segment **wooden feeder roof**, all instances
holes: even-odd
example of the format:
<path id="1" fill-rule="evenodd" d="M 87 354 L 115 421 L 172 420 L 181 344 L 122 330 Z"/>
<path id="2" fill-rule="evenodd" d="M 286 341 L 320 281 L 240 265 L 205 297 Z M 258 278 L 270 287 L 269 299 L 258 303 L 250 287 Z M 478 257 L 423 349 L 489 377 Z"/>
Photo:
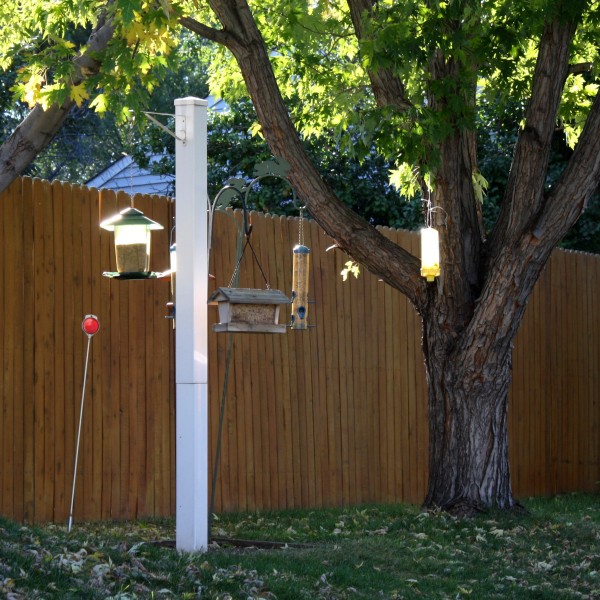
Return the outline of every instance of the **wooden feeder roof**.
<path id="1" fill-rule="evenodd" d="M 215 290 L 209 299 L 209 303 L 228 302 L 232 304 L 271 304 L 275 305 L 280 304 L 290 304 L 291 300 L 280 290 L 266 289 L 234 288 L 220 287 Z"/>

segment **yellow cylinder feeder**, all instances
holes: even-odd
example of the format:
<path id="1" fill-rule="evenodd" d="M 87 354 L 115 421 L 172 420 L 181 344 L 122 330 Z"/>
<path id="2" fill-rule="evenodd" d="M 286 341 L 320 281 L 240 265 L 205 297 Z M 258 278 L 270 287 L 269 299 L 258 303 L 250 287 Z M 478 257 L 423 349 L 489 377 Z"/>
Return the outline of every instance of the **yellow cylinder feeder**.
<path id="1" fill-rule="evenodd" d="M 426 227 L 421 230 L 421 276 L 425 277 L 428 282 L 434 281 L 435 277 L 440 276 L 440 262 L 439 239 L 438 231 L 432 227 Z"/>
<path id="2" fill-rule="evenodd" d="M 308 329 L 308 303 L 309 283 L 310 249 L 306 246 L 302 244 L 297 244 L 293 250 L 293 271 L 291 328 L 295 330 L 303 330 Z"/>

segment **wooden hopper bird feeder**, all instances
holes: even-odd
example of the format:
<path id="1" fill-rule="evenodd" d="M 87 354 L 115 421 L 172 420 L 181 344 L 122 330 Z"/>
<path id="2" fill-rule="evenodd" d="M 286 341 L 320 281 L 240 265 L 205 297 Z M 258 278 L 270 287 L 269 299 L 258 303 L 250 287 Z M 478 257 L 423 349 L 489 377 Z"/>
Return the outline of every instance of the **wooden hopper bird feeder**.
<path id="1" fill-rule="evenodd" d="M 220 287 L 216 289 L 209 299 L 210 305 L 218 305 L 220 322 L 213 326 L 214 332 L 249 333 L 286 333 L 287 325 L 278 323 L 280 307 L 283 304 L 290 304 L 290 300 L 282 291 L 269 289 L 257 289 Z"/>

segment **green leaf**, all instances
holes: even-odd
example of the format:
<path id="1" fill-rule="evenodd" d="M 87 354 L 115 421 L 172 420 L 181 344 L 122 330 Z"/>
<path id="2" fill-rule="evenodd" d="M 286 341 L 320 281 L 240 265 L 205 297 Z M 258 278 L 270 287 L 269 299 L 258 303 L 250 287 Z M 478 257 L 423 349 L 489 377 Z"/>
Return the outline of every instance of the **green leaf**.
<path id="1" fill-rule="evenodd" d="M 476 199 L 480 204 L 483 203 L 484 197 L 488 188 L 489 184 L 485 178 L 480 171 L 474 171 L 472 175 L 472 180 L 474 193 Z"/>
<path id="2" fill-rule="evenodd" d="M 256 177 L 262 177 L 270 175 L 286 178 L 290 167 L 289 163 L 280 157 L 274 157 L 272 160 L 260 162 L 255 167 L 253 175 Z"/>

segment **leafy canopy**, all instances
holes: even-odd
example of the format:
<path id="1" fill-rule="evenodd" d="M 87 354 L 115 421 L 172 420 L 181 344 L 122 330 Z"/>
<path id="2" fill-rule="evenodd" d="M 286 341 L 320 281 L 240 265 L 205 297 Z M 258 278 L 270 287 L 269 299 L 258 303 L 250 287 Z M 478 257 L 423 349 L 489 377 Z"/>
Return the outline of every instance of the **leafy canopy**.
<path id="1" fill-rule="evenodd" d="M 408 195 L 417 191 L 415 174 L 435 167 L 439 142 L 456 126 L 475 129 L 480 105 L 494 106 L 496 117 L 527 101 L 543 21 L 549 16 L 565 17 L 582 4 L 587 7 L 573 45 L 571 62 L 586 67 L 575 71 L 567 79 L 558 121 L 569 146 L 575 145 L 598 84 L 600 16 L 599 1 L 571 0 L 436 0 L 432 2 L 380 0 L 370 15 L 364 15 L 362 39 L 356 37 L 345 0 L 252 0 L 249 5 L 265 40 L 280 87 L 296 125 L 305 140 L 326 134 L 345 153 L 363 159 L 375 149 L 386 161 L 393 163 L 392 182 Z M 21 101 L 44 106 L 70 98 L 80 105 L 86 102 L 98 112 L 112 111 L 120 121 L 129 117 L 129 110 L 143 107 L 177 57 L 179 16 L 191 16 L 210 26 L 219 27 L 207 4 L 191 0 L 77 0 L 5 0 L 0 8 L 0 69 L 19 68 L 13 91 Z M 232 103 L 244 99 L 247 93 L 235 61 L 225 47 L 213 47 L 208 80 L 212 93 Z M 88 35 L 105 19 L 110 19 L 116 32 L 102 57 L 99 73 L 80 80 L 74 58 L 84 51 Z M 368 71 L 389 70 L 404 83 L 408 111 L 377 105 L 369 83 Z M 431 57 L 438 58 L 454 68 L 453 77 L 432 77 Z M 253 133 L 261 132 L 255 123 Z"/>
<path id="2" fill-rule="evenodd" d="M 346 2 L 315 1 L 308 4 L 299 0 L 266 1 L 257 0 L 251 4 L 255 17 L 264 36 L 281 89 L 301 133 L 307 138 L 333 130 L 344 149 L 360 156 L 369 152 L 373 140 L 385 156 L 407 166 L 395 176 L 398 184 L 406 181 L 406 173 L 416 164 L 434 162 L 437 143 L 456 125 L 474 129 L 479 102 L 494 103 L 500 113 L 516 103 L 527 101 L 543 23 L 550 13 L 569 10 L 570 3 L 547 0 L 493 1 L 455 0 L 427 3 L 415 0 L 400 2 L 389 0 L 378 2 L 359 42 L 354 34 Z M 575 144 L 597 88 L 600 31 L 598 2 L 592 2 L 588 9 L 573 45 L 572 63 L 589 65 L 589 71 L 569 75 L 560 111 L 560 123 L 571 147 Z M 407 98 L 413 108 L 402 113 L 377 106 L 369 86 L 368 70 L 388 69 L 405 84 Z M 237 66 L 225 50 L 220 50 L 211 66 L 211 89 L 229 99 L 238 98 L 246 94 Z M 441 55 L 446 62 L 453 63 L 460 76 L 458 86 L 454 78 L 432 79 L 430 60 L 433 55 Z M 444 106 L 431 107 L 431 97 L 442 99 Z"/>
<path id="3" fill-rule="evenodd" d="M 129 116 L 129 109 L 141 106 L 147 94 L 155 88 L 169 65 L 169 59 L 178 39 L 175 33 L 176 14 L 168 1 L 150 2 L 143 0 L 119 0 L 112 2 L 100 2 L 96 0 L 67 1 L 37 0 L 7 0 L 0 9 L 0 57 L 0 69 L 16 68 L 20 71 L 14 89 L 17 98 L 26 102 L 31 107 L 39 103 L 45 108 L 55 103 L 60 104 L 70 98 L 80 107 L 86 99 L 99 114 L 110 110 L 123 120 Z M 116 32 L 103 55 L 97 57 L 101 69 L 95 74 L 82 70 L 84 78 L 81 82 L 75 58 L 86 50 L 86 41 L 93 30 L 108 20 L 113 24 Z"/>

